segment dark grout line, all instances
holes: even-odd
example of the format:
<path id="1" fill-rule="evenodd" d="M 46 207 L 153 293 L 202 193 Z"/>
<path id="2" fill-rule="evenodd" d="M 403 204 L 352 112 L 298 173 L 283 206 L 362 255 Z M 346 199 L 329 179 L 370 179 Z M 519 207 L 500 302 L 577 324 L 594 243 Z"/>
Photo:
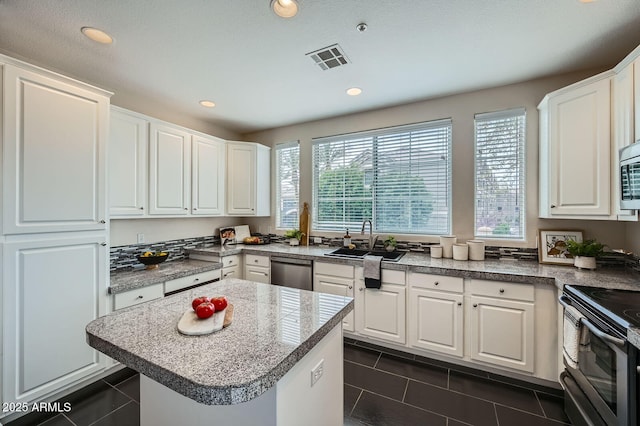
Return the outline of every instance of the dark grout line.
<path id="1" fill-rule="evenodd" d="M 95 425 L 97 423 L 101 421 L 115 413 L 117 411 L 123 408 L 133 402 L 136 402 L 132 400 L 131 400 L 126 403 L 118 407 L 104 416 L 96 420 L 88 425 L 89 426 Z"/>

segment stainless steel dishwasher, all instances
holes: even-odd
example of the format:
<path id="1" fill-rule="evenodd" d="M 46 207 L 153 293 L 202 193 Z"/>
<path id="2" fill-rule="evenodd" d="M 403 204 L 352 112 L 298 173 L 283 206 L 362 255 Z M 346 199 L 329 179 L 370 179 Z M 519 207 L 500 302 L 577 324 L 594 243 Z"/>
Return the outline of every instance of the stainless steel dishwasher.
<path id="1" fill-rule="evenodd" d="M 276 257 L 271 256 L 271 284 L 312 291 L 313 289 L 313 284 L 312 261 L 308 260 L 294 258 Z"/>

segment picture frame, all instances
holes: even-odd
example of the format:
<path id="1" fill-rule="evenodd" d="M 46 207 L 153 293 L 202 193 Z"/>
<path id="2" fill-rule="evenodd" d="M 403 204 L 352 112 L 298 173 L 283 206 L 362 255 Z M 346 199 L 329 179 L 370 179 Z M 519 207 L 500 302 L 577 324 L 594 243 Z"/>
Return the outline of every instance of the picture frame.
<path id="1" fill-rule="evenodd" d="M 578 242 L 583 242 L 583 232 L 580 230 L 539 230 L 538 245 L 539 259 L 539 263 L 547 264 L 570 265 L 574 265 L 574 258 L 567 250 L 566 241 L 572 240 Z"/>
<path id="2" fill-rule="evenodd" d="M 235 227 L 231 226 L 227 226 L 225 227 L 220 227 L 220 235 L 221 245 L 230 244 L 236 244 L 236 232 Z"/>

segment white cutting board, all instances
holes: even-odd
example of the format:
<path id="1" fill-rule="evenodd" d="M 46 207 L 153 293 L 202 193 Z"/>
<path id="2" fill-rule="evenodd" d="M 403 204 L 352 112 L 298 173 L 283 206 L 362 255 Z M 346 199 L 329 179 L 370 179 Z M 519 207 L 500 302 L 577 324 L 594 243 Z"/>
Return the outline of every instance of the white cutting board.
<path id="1" fill-rule="evenodd" d="M 200 319 L 192 309 L 186 311 L 180 319 L 177 326 L 179 332 L 186 335 L 203 335 L 212 333 L 220 330 L 230 324 L 233 311 L 233 306 L 229 304 L 224 310 L 214 313 L 213 316 L 205 319 Z M 226 322 L 224 319 L 228 317 Z"/>
<path id="2" fill-rule="evenodd" d="M 247 225 L 238 225 L 240 226 L 235 226 L 236 240 L 238 244 L 242 243 L 246 237 L 250 237 L 251 236 L 249 226 Z"/>

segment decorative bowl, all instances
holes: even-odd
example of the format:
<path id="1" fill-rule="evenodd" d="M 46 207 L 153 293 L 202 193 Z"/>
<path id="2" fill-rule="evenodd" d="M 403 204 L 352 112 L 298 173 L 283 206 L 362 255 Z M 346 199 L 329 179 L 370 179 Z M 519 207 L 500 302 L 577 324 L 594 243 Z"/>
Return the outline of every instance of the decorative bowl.
<path id="1" fill-rule="evenodd" d="M 168 256 L 168 253 L 160 253 L 158 254 L 147 255 L 147 256 L 143 255 L 137 256 L 138 261 L 147 266 L 145 269 L 154 269 L 159 267 L 159 264 L 167 260 Z"/>

